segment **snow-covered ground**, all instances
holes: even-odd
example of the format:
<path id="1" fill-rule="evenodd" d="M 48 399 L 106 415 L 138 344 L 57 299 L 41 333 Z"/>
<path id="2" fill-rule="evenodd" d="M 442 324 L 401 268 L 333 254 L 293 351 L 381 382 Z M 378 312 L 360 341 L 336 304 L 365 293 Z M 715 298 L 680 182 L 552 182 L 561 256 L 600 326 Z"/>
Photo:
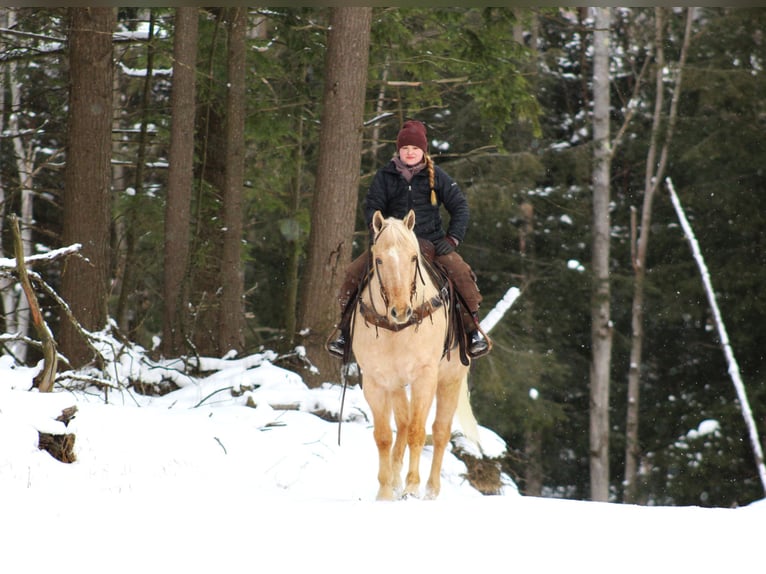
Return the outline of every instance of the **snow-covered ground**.
<path id="1" fill-rule="evenodd" d="M 760 527 L 766 520 L 766 501 L 735 509 L 648 507 L 522 497 L 509 480 L 501 496 L 482 496 L 467 483 L 464 464 L 451 454 L 445 458 L 441 496 L 435 501 L 412 499 L 390 503 L 376 502 L 376 454 L 367 406 L 358 387 L 347 389 L 340 445 L 337 425 L 314 413 L 337 414 L 341 395 L 338 385 L 309 390 L 297 374 L 275 366 L 272 352 L 233 360 L 206 360 L 204 377 L 189 377 L 168 365 L 149 363 L 141 353 L 129 352 L 114 358 L 109 379 L 116 383 L 138 378 L 149 383 L 171 378 L 182 388 L 160 397 L 143 397 L 119 384 L 107 393 L 85 384 L 44 395 L 30 389 L 35 370 L 13 366 L 7 358 L 0 359 L 0 573 L 79 572 L 337 572 L 642 572 L 759 572 L 764 566 Z M 75 434 L 75 462 L 65 465 L 38 448 L 38 432 Z M 488 457 L 501 454 L 505 446 L 493 431 L 481 427 L 481 448 Z M 70 406 L 78 407 L 67 427 L 54 419 Z M 422 472 L 431 461 L 426 447 Z"/>

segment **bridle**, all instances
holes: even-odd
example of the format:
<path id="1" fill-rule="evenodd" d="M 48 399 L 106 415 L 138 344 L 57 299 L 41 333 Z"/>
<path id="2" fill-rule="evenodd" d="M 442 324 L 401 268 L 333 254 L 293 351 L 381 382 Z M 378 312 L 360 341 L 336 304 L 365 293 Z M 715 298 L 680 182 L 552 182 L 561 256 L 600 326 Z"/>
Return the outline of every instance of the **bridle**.
<path id="1" fill-rule="evenodd" d="M 375 257 L 367 281 L 370 286 L 372 277 L 375 274 L 378 278 L 379 293 L 386 309 L 386 313 L 379 313 L 372 298 L 369 307 L 360 297 L 359 302 L 359 310 L 367 323 L 392 331 L 396 332 L 413 325 L 418 325 L 425 319 L 430 317 L 438 308 L 443 308 L 446 316 L 446 308 L 447 294 L 442 290 L 436 295 L 425 301 L 414 309 L 409 319 L 402 323 L 395 323 L 387 316 L 390 305 L 389 295 L 381 278 L 380 267 L 380 260 Z M 421 266 L 421 258 L 418 254 L 412 258 L 415 264 L 412 280 L 410 286 L 410 304 L 413 305 L 417 294 L 417 284 L 419 279 L 422 285 L 427 285 Z M 386 228 L 385 226 L 374 239 L 373 246 L 379 237 Z"/>

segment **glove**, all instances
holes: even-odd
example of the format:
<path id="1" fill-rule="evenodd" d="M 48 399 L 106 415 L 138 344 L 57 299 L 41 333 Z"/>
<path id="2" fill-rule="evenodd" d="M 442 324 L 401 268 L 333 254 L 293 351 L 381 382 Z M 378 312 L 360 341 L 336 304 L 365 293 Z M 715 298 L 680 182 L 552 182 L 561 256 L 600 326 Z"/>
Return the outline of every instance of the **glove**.
<path id="1" fill-rule="evenodd" d="M 446 237 L 437 240 L 432 243 L 434 243 L 435 251 L 437 256 L 443 256 L 448 254 L 454 251 L 457 246 L 458 242 L 456 239 L 451 236 L 444 236 Z"/>

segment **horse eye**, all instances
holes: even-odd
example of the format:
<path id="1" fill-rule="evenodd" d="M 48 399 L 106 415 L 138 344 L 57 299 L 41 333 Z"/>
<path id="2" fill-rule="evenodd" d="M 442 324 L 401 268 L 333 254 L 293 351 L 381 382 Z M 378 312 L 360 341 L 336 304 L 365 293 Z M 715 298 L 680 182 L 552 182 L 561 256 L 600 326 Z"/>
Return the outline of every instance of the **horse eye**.
<path id="1" fill-rule="evenodd" d="M 383 262 L 381 258 L 377 257 L 375 260 L 376 265 L 382 265 Z"/>

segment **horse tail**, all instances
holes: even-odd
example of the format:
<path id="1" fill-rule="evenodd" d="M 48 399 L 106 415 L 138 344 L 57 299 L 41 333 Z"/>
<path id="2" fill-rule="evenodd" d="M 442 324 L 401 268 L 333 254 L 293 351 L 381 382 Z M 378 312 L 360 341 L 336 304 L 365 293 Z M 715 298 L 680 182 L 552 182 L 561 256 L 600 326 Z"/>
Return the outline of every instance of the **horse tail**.
<path id="1" fill-rule="evenodd" d="M 478 447 L 480 448 L 478 425 L 473 412 L 470 402 L 470 396 L 468 388 L 468 373 L 467 369 L 461 380 L 456 416 L 465 436 Z"/>

